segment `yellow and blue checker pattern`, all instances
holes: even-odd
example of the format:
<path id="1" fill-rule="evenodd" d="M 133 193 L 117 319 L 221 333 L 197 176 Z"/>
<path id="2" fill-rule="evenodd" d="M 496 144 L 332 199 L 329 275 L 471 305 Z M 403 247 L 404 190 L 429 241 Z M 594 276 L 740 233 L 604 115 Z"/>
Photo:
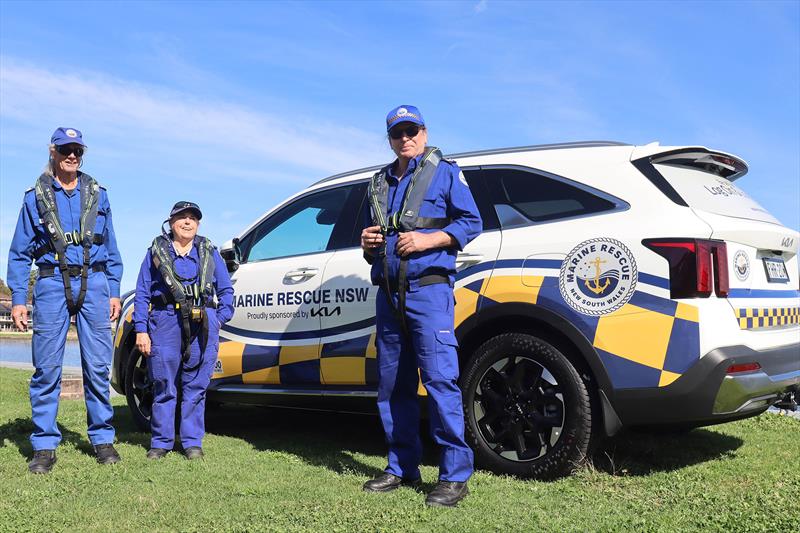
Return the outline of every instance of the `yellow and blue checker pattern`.
<path id="1" fill-rule="evenodd" d="M 218 362 L 212 377 L 215 384 L 232 383 L 274 385 L 366 385 L 377 383 L 375 333 L 350 339 L 320 345 L 276 346 L 263 346 L 222 340 L 219 347 Z"/>
<path id="2" fill-rule="evenodd" d="M 672 383 L 699 359 L 699 312 L 697 307 L 662 298 L 637 290 L 627 304 L 612 313 L 598 317 L 580 314 L 563 302 L 556 276 L 496 275 L 472 282 L 456 290 L 456 326 L 471 315 L 487 307 L 508 302 L 526 302 L 550 309 L 569 320 L 581 330 L 597 351 L 615 388 L 663 387 Z"/>
<path id="3" fill-rule="evenodd" d="M 800 307 L 783 307 L 781 308 L 740 308 L 736 309 L 736 314 L 739 324 L 740 329 L 757 329 L 783 326 L 787 325 L 800 324 Z"/>

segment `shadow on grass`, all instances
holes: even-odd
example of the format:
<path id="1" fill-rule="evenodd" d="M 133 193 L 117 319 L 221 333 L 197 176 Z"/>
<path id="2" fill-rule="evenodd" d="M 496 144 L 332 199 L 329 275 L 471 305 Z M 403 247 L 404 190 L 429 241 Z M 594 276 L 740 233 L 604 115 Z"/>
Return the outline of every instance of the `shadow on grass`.
<path id="1" fill-rule="evenodd" d="M 737 449 L 745 442 L 740 438 L 704 429 L 696 429 L 691 431 L 669 432 L 624 431 L 614 438 L 605 440 L 598 448 L 592 458 L 593 468 L 614 475 L 622 475 L 645 476 L 655 472 L 668 472 L 708 461 L 734 457 Z"/>
<path id="2" fill-rule="evenodd" d="M 301 409 L 225 404 L 206 411 L 206 430 L 208 434 L 230 437 L 243 440 L 259 451 L 277 451 L 295 455 L 308 464 L 323 467 L 340 474 L 348 473 L 370 478 L 380 475 L 383 471 L 354 458 L 353 453 L 386 457 L 387 449 L 378 415 L 319 411 Z M 145 450 L 150 447 L 150 434 L 139 431 L 135 425 L 127 406 L 116 406 L 114 418 L 119 441 L 140 446 Z M 438 465 L 438 449 L 428 435 L 428 420 L 423 420 L 421 426 L 424 450 L 423 465 Z"/>
<path id="3" fill-rule="evenodd" d="M 24 418 L 17 418 L 6 423 L 0 426 L 0 433 L 3 437 L 0 441 L 0 447 L 6 447 L 6 441 L 10 441 L 13 445 L 17 447 L 18 451 L 23 458 L 30 459 L 33 455 L 33 450 L 29 438 L 34 429 L 34 426 L 30 417 Z M 62 435 L 62 444 L 70 444 L 74 446 L 83 453 L 94 456 L 94 452 L 92 447 L 87 438 L 80 434 L 66 428 L 62 425 L 58 424 L 60 430 Z"/>

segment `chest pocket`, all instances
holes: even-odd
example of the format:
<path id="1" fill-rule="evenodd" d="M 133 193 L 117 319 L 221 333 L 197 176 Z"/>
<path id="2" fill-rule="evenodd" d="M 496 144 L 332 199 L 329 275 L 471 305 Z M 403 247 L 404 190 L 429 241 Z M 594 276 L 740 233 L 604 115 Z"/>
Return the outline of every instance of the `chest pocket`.
<path id="1" fill-rule="evenodd" d="M 434 187 L 433 190 L 428 190 L 424 196 L 419 215 L 423 217 L 439 218 L 443 218 L 447 216 L 447 207 L 446 200 L 444 196 L 444 191 L 438 188 Z"/>
<path id="2" fill-rule="evenodd" d="M 107 211 L 102 208 L 98 208 L 97 217 L 94 230 L 94 233 L 102 235 L 104 234 L 106 226 L 107 215 Z"/>

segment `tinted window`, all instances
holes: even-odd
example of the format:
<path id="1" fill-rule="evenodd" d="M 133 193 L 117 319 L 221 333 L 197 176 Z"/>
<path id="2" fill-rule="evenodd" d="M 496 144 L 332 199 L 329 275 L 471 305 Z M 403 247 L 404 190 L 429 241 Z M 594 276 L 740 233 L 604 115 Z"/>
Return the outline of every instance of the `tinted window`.
<path id="1" fill-rule="evenodd" d="M 497 215 L 504 221 L 517 223 L 521 220 L 520 215 L 529 221 L 540 222 L 600 212 L 616 208 L 615 203 L 574 184 L 520 169 L 494 168 L 482 168 L 480 172 L 486 188 L 489 192 Z"/>
<path id="2" fill-rule="evenodd" d="M 467 181 L 479 211 L 483 224 L 483 231 L 495 230 L 500 228 L 500 224 L 490 195 L 486 188 L 486 180 L 482 178 L 483 172 L 478 169 L 464 169 L 462 170 Z"/>
<path id="3" fill-rule="evenodd" d="M 334 238 L 339 220 L 343 218 L 342 214 L 353 186 L 347 186 L 315 193 L 301 198 L 288 205 L 265 221 L 245 238 L 243 247 L 246 262 L 326 251 Z M 350 219 L 351 227 L 347 228 L 348 236 L 352 228 L 352 219 Z"/>

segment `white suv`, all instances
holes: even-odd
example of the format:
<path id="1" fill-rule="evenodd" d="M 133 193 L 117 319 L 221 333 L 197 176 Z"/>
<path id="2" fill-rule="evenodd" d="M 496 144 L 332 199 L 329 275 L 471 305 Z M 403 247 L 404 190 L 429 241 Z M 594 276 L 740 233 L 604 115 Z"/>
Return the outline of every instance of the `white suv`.
<path id="1" fill-rule="evenodd" d="M 480 467 L 523 476 L 550 477 L 567 473 L 586 453 L 593 436 L 612 435 L 624 425 L 700 426 L 757 415 L 779 400 L 790 402 L 800 383 L 800 293 L 798 283 L 798 233 L 785 227 L 732 183 L 747 172 L 747 165 L 736 156 L 700 147 L 635 146 L 608 142 L 587 142 L 474 152 L 449 156 L 461 166 L 483 217 L 484 232 L 458 254 L 455 314 L 468 438 Z M 235 283 L 235 316 L 224 328 L 209 394 L 221 401 L 301 403 L 316 395 L 332 406 L 335 398 L 374 397 L 376 388 L 375 292 L 358 244 L 367 183 L 378 166 L 325 178 L 272 209 L 222 249 Z M 117 333 L 112 385 L 126 395 L 138 424 L 147 427 L 150 399 L 144 361 L 134 349 L 129 296 Z"/>

